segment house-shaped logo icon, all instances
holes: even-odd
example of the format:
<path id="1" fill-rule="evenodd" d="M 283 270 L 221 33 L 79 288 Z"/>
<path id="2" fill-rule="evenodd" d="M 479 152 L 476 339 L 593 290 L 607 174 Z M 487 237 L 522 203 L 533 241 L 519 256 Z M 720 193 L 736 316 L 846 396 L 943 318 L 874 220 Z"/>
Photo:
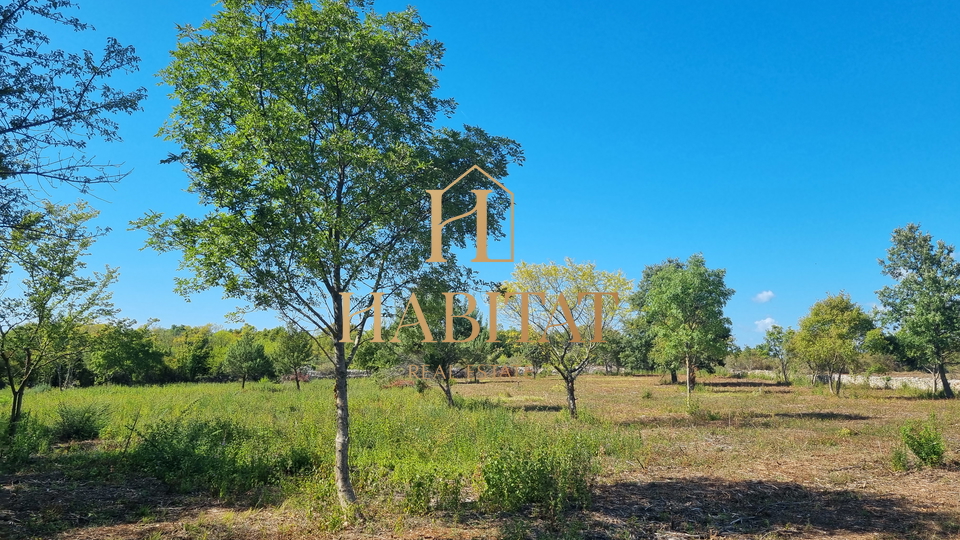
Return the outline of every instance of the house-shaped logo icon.
<path id="1" fill-rule="evenodd" d="M 470 262 L 514 262 L 514 194 L 500 182 L 478 166 L 474 165 L 442 190 L 425 190 L 430 194 L 431 212 L 431 256 L 425 262 L 445 262 L 442 251 L 442 230 L 444 226 L 454 221 L 476 214 L 476 257 Z M 458 216 L 443 220 L 442 211 L 442 195 L 473 171 L 478 171 L 510 196 L 509 221 L 510 255 L 509 259 L 490 259 L 487 252 L 488 244 L 488 216 L 487 203 L 488 197 L 492 190 L 483 190 L 479 189 L 471 190 L 475 197 L 476 201 L 474 208 Z"/>

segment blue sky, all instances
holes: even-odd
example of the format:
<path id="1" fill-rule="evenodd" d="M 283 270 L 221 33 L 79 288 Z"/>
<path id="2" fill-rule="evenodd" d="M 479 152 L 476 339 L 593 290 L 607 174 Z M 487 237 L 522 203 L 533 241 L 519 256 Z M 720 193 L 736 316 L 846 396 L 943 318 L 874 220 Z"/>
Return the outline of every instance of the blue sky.
<path id="1" fill-rule="evenodd" d="M 451 124 L 472 124 L 521 142 L 528 160 L 504 181 L 517 195 L 517 258 L 534 264 L 571 257 L 638 278 L 645 265 L 702 251 L 709 266 L 727 268 L 727 284 L 738 291 L 726 308 L 740 345 L 760 342 L 759 320 L 793 326 L 815 301 L 843 289 L 868 309 L 877 301 L 873 292 L 888 283 L 878 267 L 894 228 L 912 222 L 952 244 L 960 238 L 960 2 L 624 2 L 421 1 L 416 5 L 435 38 L 447 46 L 439 96 L 456 98 L 460 106 Z M 54 46 L 99 48 L 108 35 L 137 48 L 142 70 L 115 83 L 128 88 L 145 85 L 150 91 L 142 113 L 120 118 L 123 143 L 90 145 L 91 152 L 133 170 L 115 189 L 97 189 L 100 225 L 114 230 L 94 247 L 89 266 L 121 266 L 114 297 L 124 316 L 143 322 L 154 316 L 162 325 L 219 323 L 235 304 L 212 291 L 187 302 L 172 292 L 178 257 L 140 250 L 146 235 L 126 226 L 147 211 L 197 213 L 196 199 L 183 191 L 188 180 L 177 166 L 157 164 L 176 147 L 153 136 L 172 108 L 154 74 L 168 63 L 177 24 L 198 24 L 218 9 L 207 1 L 135 2 L 80 0 L 75 15 L 97 27 L 96 33 L 55 32 Z M 508 278 L 512 264 L 490 262 L 477 268 L 491 281 Z M 248 316 L 257 327 L 279 325 L 272 315 Z M 376 11 L 402 10 L 407 2 L 380 1 Z M 63 201 L 74 196 L 64 188 L 54 193 Z"/>

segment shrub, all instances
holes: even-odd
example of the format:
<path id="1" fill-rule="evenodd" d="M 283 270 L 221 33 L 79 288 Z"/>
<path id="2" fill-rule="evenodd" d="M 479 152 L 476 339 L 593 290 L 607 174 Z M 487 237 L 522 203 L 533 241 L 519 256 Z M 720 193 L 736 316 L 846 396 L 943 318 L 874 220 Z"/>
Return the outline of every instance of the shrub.
<path id="1" fill-rule="evenodd" d="M 560 442 L 549 446 L 544 445 L 533 447 L 517 445 L 506 447 L 483 463 L 481 467 L 481 475 L 485 486 L 480 499 L 490 508 L 508 511 L 516 511 L 528 505 L 535 505 L 554 518 L 567 507 L 585 505 L 589 500 L 590 491 L 589 487 L 597 471 L 596 452 L 592 452 L 592 445 L 572 440 L 573 444 Z"/>
<path id="2" fill-rule="evenodd" d="M 909 469 L 909 460 L 905 447 L 899 446 L 894 449 L 891 458 L 891 464 L 894 471 L 905 471 Z"/>
<path id="3" fill-rule="evenodd" d="M 308 448 L 295 444 L 283 444 L 279 433 L 274 433 L 268 428 L 256 429 L 244 426 L 234 420 L 220 419 L 207 420 L 175 418 L 162 420 L 149 427 L 143 435 L 144 439 L 134 452 L 134 461 L 161 479 L 184 490 L 207 489 L 220 496 L 241 494 L 267 486 L 277 484 L 282 477 L 290 475 L 303 475 L 320 465 L 320 459 Z"/>
<path id="4" fill-rule="evenodd" d="M 73 406 L 61 402 L 57 407 L 57 413 L 58 417 L 53 427 L 52 434 L 53 440 L 59 442 L 92 440 L 98 438 L 101 430 L 107 423 L 110 409 L 105 405 L 93 403 Z"/>
<path id="5" fill-rule="evenodd" d="M 943 457 L 946 449 L 944 440 L 936 421 L 936 415 L 932 414 L 926 422 L 909 421 L 900 428 L 901 441 L 906 445 L 922 464 L 929 466 L 937 466 L 943 464 Z"/>
<path id="6" fill-rule="evenodd" d="M 33 455 L 43 452 L 49 445 L 50 438 L 49 429 L 34 419 L 29 413 L 25 411 L 20 418 L 16 434 L 12 440 L 6 437 L 8 426 L 8 421 L 0 421 L 0 461 L 0 471 L 11 471 L 23 464 Z"/>

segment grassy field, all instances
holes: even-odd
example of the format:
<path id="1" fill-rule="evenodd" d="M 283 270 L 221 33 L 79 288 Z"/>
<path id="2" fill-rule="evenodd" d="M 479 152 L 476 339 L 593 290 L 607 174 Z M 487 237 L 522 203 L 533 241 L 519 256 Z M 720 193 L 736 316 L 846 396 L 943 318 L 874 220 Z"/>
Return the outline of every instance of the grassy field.
<path id="1" fill-rule="evenodd" d="M 31 417 L 16 446 L 0 456 L 0 538 L 544 538 L 960 538 L 960 465 L 953 451 L 960 449 L 960 414 L 954 401 L 929 399 L 918 392 L 847 387 L 840 399 L 817 387 L 783 387 L 762 379 L 703 378 L 688 407 L 682 386 L 665 384 L 658 376 L 629 377 L 582 376 L 577 387 L 582 418 L 571 420 L 563 409 L 564 391 L 560 379 L 491 380 L 454 386 L 461 406 L 448 409 L 438 389 L 384 388 L 374 379 L 351 380 L 353 474 L 365 517 L 346 521 L 336 505 L 331 477 L 333 426 L 332 387 L 330 381 L 312 381 L 299 393 L 291 386 L 257 382 L 241 392 L 238 384 L 177 385 L 149 388 L 101 387 L 66 391 L 31 392 L 24 400 Z M 943 467 L 921 467 L 914 458 L 905 472 L 894 467 L 892 455 L 900 445 L 899 428 L 907 421 L 927 418 L 933 413 L 949 448 Z M 102 410 L 102 425 L 96 440 L 66 442 L 61 414 Z"/>

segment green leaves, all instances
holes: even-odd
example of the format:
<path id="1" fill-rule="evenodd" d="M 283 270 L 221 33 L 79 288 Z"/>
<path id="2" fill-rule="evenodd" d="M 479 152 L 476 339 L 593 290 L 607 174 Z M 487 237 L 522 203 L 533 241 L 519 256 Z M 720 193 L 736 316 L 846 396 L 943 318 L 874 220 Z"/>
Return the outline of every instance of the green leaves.
<path id="1" fill-rule="evenodd" d="M 922 232 L 917 224 L 909 224 L 905 227 L 895 229 L 892 236 L 892 244 L 887 253 L 887 259 L 879 261 L 883 273 L 896 281 L 896 285 L 883 287 L 877 294 L 885 310 L 881 314 L 883 321 L 897 329 L 900 341 L 909 349 L 908 354 L 921 359 L 921 364 L 934 366 L 943 363 L 948 354 L 960 350 L 960 263 L 953 257 L 954 247 L 940 240 L 934 243 L 931 235 Z"/>
<path id="2" fill-rule="evenodd" d="M 518 144 L 469 126 L 462 132 L 431 127 L 436 115 L 452 112 L 454 101 L 434 97 L 443 46 L 427 38 L 425 25 L 413 9 L 381 15 L 352 2 L 327 2 L 237 0 L 226 3 L 221 12 L 198 28 L 184 27 L 172 64 L 160 73 L 178 102 L 160 134 L 184 148 L 175 158 L 185 165 L 191 180 L 190 188 L 210 210 L 203 218 L 148 216 L 133 224 L 149 231 L 151 248 L 183 251 L 183 267 L 192 274 L 178 282 L 178 291 L 186 295 L 212 287 L 223 287 L 226 295 L 247 302 L 238 310 L 276 309 L 305 328 L 316 328 L 332 336 L 341 336 L 336 308 L 340 292 L 353 292 L 356 306 L 368 306 L 372 290 L 395 294 L 418 282 L 429 247 L 429 206 L 425 190 L 443 187 L 475 163 L 499 178 L 506 176 L 508 163 L 523 161 Z M 444 210 L 453 215 L 469 210 L 482 179 L 473 174 L 448 192 Z M 472 220 L 461 220 L 444 232 L 445 245 L 464 245 L 476 232 Z M 510 202 L 503 193 L 491 197 L 491 237 L 503 236 L 499 224 Z M 368 315 L 361 315 L 355 333 L 360 333 Z"/>
<path id="3" fill-rule="evenodd" d="M 678 366 L 681 359 L 694 359 L 696 364 L 707 366 L 722 359 L 726 355 L 731 321 L 723 313 L 724 307 L 735 291 L 724 285 L 725 269 L 709 270 L 702 255 L 694 254 L 684 264 L 668 261 L 649 273 L 645 284 L 641 285 L 643 296 L 634 300 L 636 306 L 639 301 L 642 316 L 647 318 L 654 335 L 653 355 L 665 366 Z"/>
<path id="4" fill-rule="evenodd" d="M 842 292 L 819 301 L 812 306 L 808 315 L 799 321 L 799 329 L 789 340 L 786 350 L 805 361 L 814 373 L 825 373 L 831 377 L 830 384 L 834 393 L 840 394 L 840 376 L 849 366 L 857 361 L 865 350 L 864 345 L 868 332 L 874 328 L 873 322 L 860 306 L 853 302 L 848 294 Z M 836 373 L 837 380 L 835 385 L 832 377 Z"/>
<path id="5" fill-rule="evenodd" d="M 11 183 L 0 187 L 0 227 L 14 227 L 34 196 L 33 184 L 56 186 L 67 182 L 85 193 L 93 184 L 118 181 L 125 174 L 114 172 L 115 166 L 100 164 L 82 153 L 88 140 L 94 138 L 110 141 L 119 140 L 117 122 L 109 115 L 136 112 L 147 91 L 142 87 L 128 92 L 106 85 L 108 79 L 121 73 L 136 70 L 139 60 L 133 48 L 120 45 L 114 38 L 108 38 L 100 57 L 86 50 L 80 55 L 50 47 L 51 41 L 38 27 L 51 25 L 79 31 L 92 28 L 65 13 L 74 5 L 70 1 L 43 2 L 35 0 L 17 0 L 0 5 L 0 110 L 4 111 L 0 125 L 0 180 L 12 179 L 24 182 L 21 186 Z"/>

